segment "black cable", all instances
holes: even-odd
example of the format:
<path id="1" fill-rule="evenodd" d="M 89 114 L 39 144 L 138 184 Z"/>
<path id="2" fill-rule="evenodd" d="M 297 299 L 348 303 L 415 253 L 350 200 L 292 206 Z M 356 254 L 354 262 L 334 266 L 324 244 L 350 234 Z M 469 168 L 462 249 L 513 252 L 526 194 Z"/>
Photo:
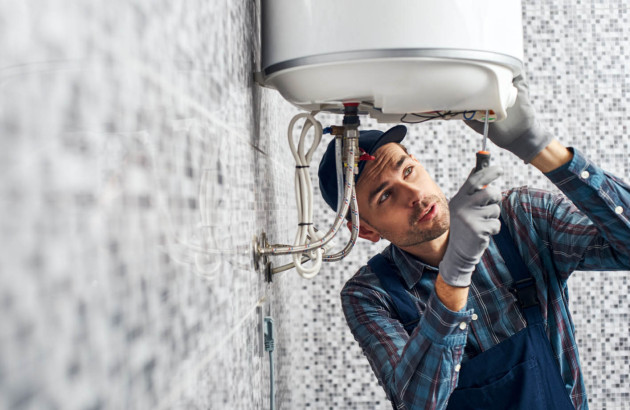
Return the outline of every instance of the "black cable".
<path id="1" fill-rule="evenodd" d="M 468 111 L 454 112 L 450 111 L 439 111 L 432 114 L 422 113 L 406 113 L 400 118 L 400 122 L 408 124 L 417 124 L 425 122 L 430 120 L 437 119 L 442 119 L 447 120 L 453 117 L 458 115 L 462 115 L 465 120 L 469 120 L 473 118 L 476 112 L 477 111 Z M 407 119 L 407 116 L 411 116 L 416 117 L 422 119 L 418 121 L 411 121 Z M 465 116 L 468 113 L 472 113 L 472 117 L 469 118 Z"/>

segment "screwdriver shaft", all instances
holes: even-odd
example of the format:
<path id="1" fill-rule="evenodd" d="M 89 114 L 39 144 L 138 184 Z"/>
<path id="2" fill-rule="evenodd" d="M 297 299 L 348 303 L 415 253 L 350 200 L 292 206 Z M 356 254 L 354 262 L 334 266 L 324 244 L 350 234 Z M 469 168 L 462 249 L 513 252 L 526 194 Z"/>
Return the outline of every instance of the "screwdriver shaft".
<path id="1" fill-rule="evenodd" d="M 490 153 L 486 150 L 487 144 L 487 140 L 489 124 L 489 110 L 486 110 L 486 114 L 484 124 L 484 134 L 482 146 L 482 150 L 476 153 L 476 165 L 475 170 L 478 171 L 488 166 L 489 166 L 490 157 Z"/>
<path id="2" fill-rule="evenodd" d="M 487 140 L 489 125 L 489 110 L 486 110 L 485 117 L 484 125 L 483 142 L 482 147 L 482 151 L 486 151 L 487 144 Z"/>

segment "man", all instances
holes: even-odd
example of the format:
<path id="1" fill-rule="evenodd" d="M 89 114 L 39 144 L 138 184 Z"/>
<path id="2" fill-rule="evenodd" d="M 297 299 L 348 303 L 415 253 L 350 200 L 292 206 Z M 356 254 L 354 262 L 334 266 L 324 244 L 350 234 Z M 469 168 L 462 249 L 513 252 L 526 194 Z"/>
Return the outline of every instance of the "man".
<path id="1" fill-rule="evenodd" d="M 360 237 L 376 242 L 384 237 L 392 244 L 359 270 L 346 284 L 341 293 L 343 309 L 349 326 L 395 409 L 408 409 L 588 409 L 587 401 L 569 309 L 566 281 L 574 270 L 630 270 L 630 187 L 587 160 L 578 151 L 564 147 L 536 122 L 526 83 L 519 76 L 514 83 L 519 91 L 515 105 L 508 110 L 508 119 L 490 125 L 489 139 L 542 171 L 567 197 L 525 187 L 501 194 L 491 183 L 500 175 L 500 169 L 492 166 L 471 174 L 450 203 L 419 162 L 400 145 L 407 130 L 399 125 L 386 132 L 362 131 L 359 145 L 376 159 L 362 162 L 355 182 L 360 216 Z M 334 210 L 337 204 L 337 189 L 334 162 L 334 144 L 330 144 L 319 166 L 321 195 Z M 469 125 L 480 133 L 484 125 L 471 121 Z"/>

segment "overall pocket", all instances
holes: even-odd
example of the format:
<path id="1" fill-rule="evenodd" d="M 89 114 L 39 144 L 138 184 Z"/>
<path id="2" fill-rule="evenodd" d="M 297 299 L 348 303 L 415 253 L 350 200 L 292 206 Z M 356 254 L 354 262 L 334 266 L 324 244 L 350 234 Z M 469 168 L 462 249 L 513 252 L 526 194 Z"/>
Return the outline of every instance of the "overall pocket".
<path id="1" fill-rule="evenodd" d="M 542 377 L 538 364 L 534 358 L 530 358 L 515 366 L 505 374 L 487 382 L 484 386 L 456 389 L 451 396 L 447 409 L 452 410 L 544 410 L 546 405 L 541 401 L 540 384 Z"/>

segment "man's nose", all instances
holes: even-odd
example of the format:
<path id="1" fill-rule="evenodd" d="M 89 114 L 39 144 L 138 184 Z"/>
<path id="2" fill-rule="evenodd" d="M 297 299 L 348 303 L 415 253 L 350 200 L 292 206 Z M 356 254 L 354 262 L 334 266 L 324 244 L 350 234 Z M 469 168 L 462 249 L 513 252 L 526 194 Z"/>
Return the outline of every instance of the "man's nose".
<path id="1" fill-rule="evenodd" d="M 421 189 L 415 184 L 404 182 L 402 182 L 402 187 L 403 193 L 402 197 L 405 202 L 405 206 L 414 207 L 418 204 L 422 202 L 423 197 L 423 193 Z"/>

